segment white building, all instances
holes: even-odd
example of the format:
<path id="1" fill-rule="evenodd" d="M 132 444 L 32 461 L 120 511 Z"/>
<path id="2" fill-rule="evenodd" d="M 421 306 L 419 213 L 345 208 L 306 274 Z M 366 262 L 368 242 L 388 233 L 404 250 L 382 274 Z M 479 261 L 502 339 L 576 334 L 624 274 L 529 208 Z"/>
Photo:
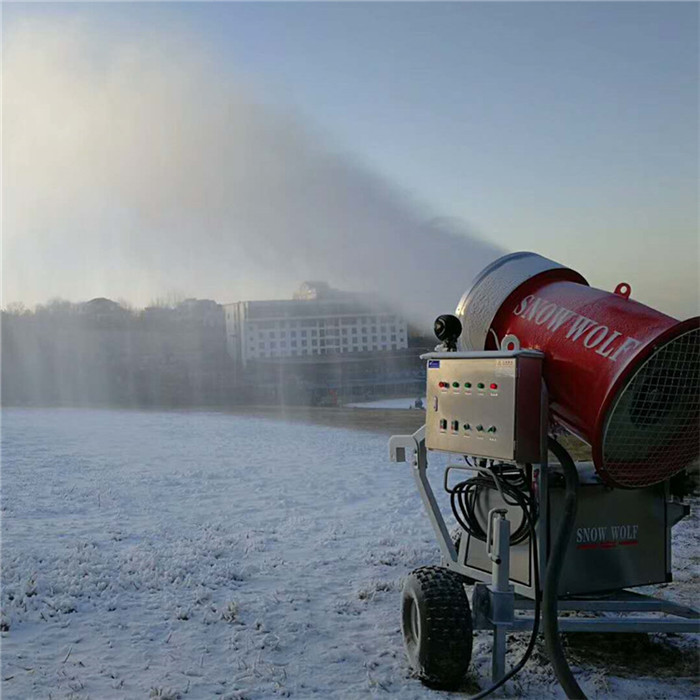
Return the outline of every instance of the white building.
<path id="1" fill-rule="evenodd" d="M 244 366 L 251 360 L 259 360 L 402 350 L 407 348 L 407 322 L 388 307 L 371 302 L 369 297 L 330 289 L 326 283 L 305 282 L 292 300 L 262 301 L 245 301 L 224 305 L 226 329 L 227 347 L 232 358 Z"/>

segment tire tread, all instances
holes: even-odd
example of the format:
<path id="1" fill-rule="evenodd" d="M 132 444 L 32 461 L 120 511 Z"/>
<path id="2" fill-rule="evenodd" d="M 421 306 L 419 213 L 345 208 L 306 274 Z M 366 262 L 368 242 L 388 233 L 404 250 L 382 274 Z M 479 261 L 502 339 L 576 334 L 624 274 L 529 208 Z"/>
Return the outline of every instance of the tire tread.
<path id="1" fill-rule="evenodd" d="M 443 567 L 435 566 L 423 566 L 411 573 L 414 583 L 409 586 L 414 587 L 421 597 L 423 611 L 420 619 L 425 622 L 425 629 L 421 635 L 421 668 L 414 669 L 423 683 L 432 687 L 447 689 L 454 689 L 460 685 L 467 671 L 470 662 L 472 649 L 472 622 L 468 599 L 464 587 L 466 580 L 458 574 Z"/>

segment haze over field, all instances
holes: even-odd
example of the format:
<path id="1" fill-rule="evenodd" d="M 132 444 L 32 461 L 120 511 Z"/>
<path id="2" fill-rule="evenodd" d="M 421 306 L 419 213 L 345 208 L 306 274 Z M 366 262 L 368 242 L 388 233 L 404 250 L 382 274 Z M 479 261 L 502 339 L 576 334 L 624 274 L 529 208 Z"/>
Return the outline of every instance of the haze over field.
<path id="1" fill-rule="evenodd" d="M 103 296 L 143 305 L 172 293 L 228 301 L 256 298 L 287 298 L 303 278 L 326 279 L 336 287 L 383 293 L 423 320 L 453 308 L 475 271 L 503 251 L 534 250 L 580 270 L 594 286 L 612 289 L 621 280 L 632 283 L 633 297 L 681 318 L 698 312 L 698 5 L 691 3 L 244 3 L 4 4 L 3 13 L 3 305 L 20 300 L 30 305 L 58 296 L 77 301 Z"/>
<path id="2" fill-rule="evenodd" d="M 172 290 L 225 302 L 258 295 L 288 297 L 301 279 L 320 278 L 350 290 L 376 291 L 424 321 L 453 308 L 473 273 L 503 252 L 496 246 L 476 239 L 452 220 L 439 219 L 354 158 L 334 149 L 329 139 L 292 114 L 267 106 L 251 87 L 208 59 L 206 47 L 187 41 L 175 56 L 161 37 L 143 35 L 129 43 L 102 47 L 84 23 L 28 23 L 8 37 L 5 68 L 5 169 L 13 175 L 6 183 L 4 299 L 38 302 L 55 295 L 82 300 L 97 295 L 126 299 L 141 305 Z M 30 267 L 13 263 L 31 259 Z M 432 284 L 439 270 L 441 285 Z"/>
<path id="3" fill-rule="evenodd" d="M 403 650 L 401 594 L 408 573 L 441 557 L 409 463 L 388 463 L 388 436 L 414 433 L 425 420 L 427 363 L 419 358 L 437 342 L 428 329 L 436 315 L 452 311 L 476 272 L 501 254 L 529 249 L 576 269 L 595 287 L 611 290 L 621 281 L 631 284 L 633 298 L 682 319 L 697 313 L 700 297 L 698 214 L 699 168 L 700 4 L 682 2 L 0 2 L 2 289 L 0 304 L 1 503 L 0 634 L 1 697 L 48 697 L 233 699 L 394 697 L 436 700 L 436 691 L 420 684 Z M 590 698 L 686 698 L 698 689 L 698 634 L 570 635 L 565 655 Z M 698 495 L 666 541 L 672 560 L 642 592 L 686 606 L 698 599 Z M 665 382 L 683 395 L 684 363 L 661 369 L 648 360 L 652 382 L 636 381 L 628 411 L 637 428 L 662 414 Z M 539 640 L 531 657 L 505 693 L 542 700 L 563 695 Z M 457 474 L 437 488 L 456 454 L 430 452 L 430 478 L 450 532 L 463 517 L 451 509 Z M 490 685 L 492 634 L 478 629 L 464 695 Z M 602 328 L 612 340 L 631 330 L 622 322 L 618 331 L 599 325 L 577 337 L 593 358 L 603 353 Z M 550 385 L 586 372 L 587 357 L 554 357 Z M 508 666 L 523 656 L 529 634 L 508 634 Z M 318 300 L 291 300 L 301 282 L 316 280 Z M 492 464 L 532 504 L 530 483 Z M 333 290 L 363 292 L 391 303 L 377 305 Z M 229 301 L 289 299 L 226 309 Z M 588 460 L 591 449 L 576 439 L 573 457 Z M 509 441 L 508 431 L 493 424 L 490 439 Z M 644 348 L 618 373 L 635 370 Z M 579 398 L 593 410 L 598 390 Z"/>

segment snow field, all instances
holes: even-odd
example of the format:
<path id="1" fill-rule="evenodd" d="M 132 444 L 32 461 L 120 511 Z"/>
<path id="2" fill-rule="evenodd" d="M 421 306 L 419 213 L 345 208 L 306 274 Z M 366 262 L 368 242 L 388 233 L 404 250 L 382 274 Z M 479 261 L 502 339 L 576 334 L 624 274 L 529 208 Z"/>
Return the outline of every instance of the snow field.
<path id="1" fill-rule="evenodd" d="M 3 414 L 2 527 L 2 693 L 4 698 L 264 698 L 445 697 L 412 678 L 403 654 L 399 614 L 401 581 L 414 567 L 437 562 L 437 548 L 407 465 L 388 463 L 386 435 L 220 414 L 61 410 L 6 410 Z M 574 647 L 582 684 L 592 697 L 691 697 L 697 690 L 692 674 L 697 647 L 692 640 L 659 638 L 645 654 L 650 676 L 625 674 L 625 664 L 590 663 L 590 653 Z M 535 698 L 563 697 L 539 647 L 535 659 L 505 692 Z M 678 526 L 679 583 L 661 590 L 691 603 L 697 579 L 697 559 L 690 561 L 697 519 Z M 464 687 L 467 695 L 488 683 L 490 637 L 480 633 L 475 639 L 473 672 Z M 657 678 L 652 660 L 666 650 L 671 676 Z M 525 636 L 512 643 L 513 661 L 523 652 Z"/>

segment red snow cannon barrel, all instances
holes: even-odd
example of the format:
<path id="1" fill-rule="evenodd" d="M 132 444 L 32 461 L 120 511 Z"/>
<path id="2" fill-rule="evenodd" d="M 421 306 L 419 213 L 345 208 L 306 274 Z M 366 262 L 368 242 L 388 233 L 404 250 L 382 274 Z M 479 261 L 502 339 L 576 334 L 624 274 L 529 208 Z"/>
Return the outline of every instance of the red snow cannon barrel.
<path id="1" fill-rule="evenodd" d="M 662 482 L 695 462 L 700 451 L 700 318 L 695 318 L 682 322 L 630 299 L 630 285 L 621 282 L 612 294 L 589 286 L 579 273 L 534 253 L 521 252 L 503 256 L 484 269 L 461 299 L 456 312 L 463 326 L 459 350 L 497 349 L 509 335 L 515 336 L 521 347 L 544 351 L 544 376 L 548 388 L 552 418 L 591 445 L 595 466 L 606 485 L 627 488 L 642 487 Z"/>

